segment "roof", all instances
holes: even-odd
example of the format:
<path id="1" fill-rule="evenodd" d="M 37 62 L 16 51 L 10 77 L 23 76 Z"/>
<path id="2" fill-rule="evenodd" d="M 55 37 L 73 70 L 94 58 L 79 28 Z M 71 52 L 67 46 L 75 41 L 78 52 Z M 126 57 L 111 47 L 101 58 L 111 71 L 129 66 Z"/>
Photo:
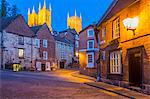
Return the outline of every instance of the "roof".
<path id="1" fill-rule="evenodd" d="M 39 25 L 39 26 L 30 27 L 31 30 L 36 34 L 43 25 Z"/>
<path id="2" fill-rule="evenodd" d="M 1 17 L 0 20 L 0 24 L 1 22 L 0 26 L 1 24 L 0 28 L 0 31 L 4 30 L 12 21 L 16 19 L 19 15 L 11 17 Z"/>
<path id="3" fill-rule="evenodd" d="M 58 34 L 58 36 L 54 36 L 54 39 L 57 41 L 64 42 L 62 43 L 72 44 L 70 41 L 65 38 L 61 38 Z"/>
<path id="4" fill-rule="evenodd" d="M 83 32 L 85 30 L 90 27 L 93 27 L 93 25 L 91 24 L 89 25 L 80 31 L 79 34 Z"/>
<path id="5" fill-rule="evenodd" d="M 78 34 L 75 29 L 67 28 L 69 29 L 67 29 L 63 31 L 58 32 L 61 33 L 69 32 L 75 35 L 79 35 Z"/>
<path id="6" fill-rule="evenodd" d="M 35 35 L 33 33 L 27 24 L 24 18 L 21 14 L 20 14 L 16 16 L 6 17 L 1 17 L 0 20 L 0 24 L 1 22 L 0 26 L 1 24 L 0 29 L 1 32 L 4 30 L 9 33 L 16 34 L 16 35 L 20 35 L 28 37 L 31 37 Z"/>
<path id="7" fill-rule="evenodd" d="M 138 0 L 114 0 L 110 6 L 107 10 L 106 12 L 103 16 L 98 22 L 97 25 L 100 25 L 101 23 L 106 21 L 119 12 L 125 8 L 129 6 L 135 2 L 140 1 Z"/>

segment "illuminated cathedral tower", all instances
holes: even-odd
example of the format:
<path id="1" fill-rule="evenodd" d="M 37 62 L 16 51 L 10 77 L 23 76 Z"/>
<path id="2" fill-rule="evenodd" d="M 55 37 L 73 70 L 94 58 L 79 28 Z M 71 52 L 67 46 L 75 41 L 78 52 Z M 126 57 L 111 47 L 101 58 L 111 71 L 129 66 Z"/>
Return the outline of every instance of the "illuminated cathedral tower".
<path id="1" fill-rule="evenodd" d="M 68 13 L 67 20 L 67 27 L 69 27 L 75 29 L 77 32 L 78 34 L 82 29 L 82 17 L 80 13 L 80 17 L 77 16 L 76 11 L 75 9 L 75 16 L 70 17 L 69 15 L 69 11 Z"/>
<path id="2" fill-rule="evenodd" d="M 30 8 L 28 8 L 28 24 L 31 28 L 33 26 L 44 25 L 42 24 L 46 23 L 51 31 L 52 31 L 51 20 L 51 11 L 52 13 L 51 5 L 49 5 L 49 9 L 46 8 L 46 1 L 44 0 L 44 5 L 41 9 L 41 3 L 39 3 L 39 6 L 38 13 L 35 12 L 34 5 L 31 13 L 30 12 Z"/>

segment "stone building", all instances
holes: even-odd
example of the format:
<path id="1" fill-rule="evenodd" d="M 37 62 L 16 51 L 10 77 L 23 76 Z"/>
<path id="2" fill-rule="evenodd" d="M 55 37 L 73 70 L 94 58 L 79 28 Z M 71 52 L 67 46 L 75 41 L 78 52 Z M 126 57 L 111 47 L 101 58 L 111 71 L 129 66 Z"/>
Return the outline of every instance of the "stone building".
<path id="1" fill-rule="evenodd" d="M 97 66 L 96 61 L 98 58 L 98 51 L 99 53 L 98 45 L 96 41 L 95 35 L 93 27 L 93 25 L 90 25 L 88 26 L 81 31 L 80 30 L 79 37 L 79 57 L 80 69 L 80 73 L 91 76 L 96 76 Z"/>
<path id="2" fill-rule="evenodd" d="M 105 57 L 101 62 L 101 74 L 102 78 L 117 85 L 122 86 L 133 88 L 136 87 L 142 88 L 140 90 L 149 92 L 150 94 L 150 28 L 150 20 L 149 22 L 150 17 L 150 13 L 148 13 L 150 9 L 150 1 L 148 0 L 114 0 L 114 1 L 107 11 L 97 24 L 99 31 L 101 43 L 100 47 L 101 51 L 105 51 Z"/>
<path id="3" fill-rule="evenodd" d="M 68 11 L 67 20 L 67 28 L 70 27 L 71 29 L 75 29 L 77 32 L 78 34 L 82 29 L 82 17 L 80 13 L 80 17 L 77 16 L 76 9 L 75 11 L 75 15 L 70 17 L 70 16 Z"/>
<path id="4" fill-rule="evenodd" d="M 0 28 L 0 41 L 1 39 L 0 44 L 1 42 L 0 49 L 1 54 L 0 56 L 1 64 L 1 68 L 6 69 L 6 68 L 11 69 L 12 69 L 12 65 L 16 63 L 19 64 L 21 64 L 21 68 L 28 69 L 34 69 L 33 62 L 31 61 L 35 60 L 36 57 L 33 56 L 37 49 L 33 47 L 34 34 L 30 29 L 26 23 L 25 20 L 22 15 L 17 15 L 19 16 L 11 17 L 4 17 L 0 18 L 1 27 Z"/>
<path id="5" fill-rule="evenodd" d="M 30 12 L 30 8 L 28 8 L 28 24 L 30 27 L 34 26 L 43 25 L 45 22 L 47 24 L 51 31 L 52 31 L 51 20 L 51 11 L 52 13 L 51 5 L 49 5 L 49 9 L 46 8 L 46 1 L 44 0 L 44 4 L 42 8 L 41 7 L 41 3 L 39 3 L 38 13 L 35 12 L 34 5 L 32 11 L 33 12 Z"/>
<path id="6" fill-rule="evenodd" d="M 72 60 L 74 56 L 74 44 L 69 41 L 69 40 L 64 37 L 62 37 L 59 35 L 55 36 L 56 45 L 55 50 L 55 51 L 57 63 L 58 68 L 67 68 L 71 63 L 72 65 Z"/>
<path id="7" fill-rule="evenodd" d="M 34 64 L 35 62 L 35 68 L 40 71 L 50 71 L 52 66 L 53 68 L 55 64 L 55 40 L 49 29 L 49 28 L 46 23 L 44 24 L 39 26 L 35 26 L 31 28 L 35 35 L 35 39 L 36 38 L 34 42 L 35 45 L 36 46 L 34 47 L 39 49 L 39 53 L 38 57 L 39 56 L 35 61 Z"/>

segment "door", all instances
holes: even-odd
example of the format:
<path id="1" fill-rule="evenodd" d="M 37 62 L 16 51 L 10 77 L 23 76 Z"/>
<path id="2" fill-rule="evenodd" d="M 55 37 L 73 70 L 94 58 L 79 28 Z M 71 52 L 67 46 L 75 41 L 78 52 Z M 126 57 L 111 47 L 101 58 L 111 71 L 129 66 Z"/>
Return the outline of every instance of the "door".
<path id="1" fill-rule="evenodd" d="M 87 53 L 87 67 L 89 68 L 93 68 L 94 66 L 94 52 L 89 52 L 91 53 Z"/>
<path id="2" fill-rule="evenodd" d="M 36 69 L 39 71 L 41 71 L 41 62 L 36 62 Z"/>
<path id="3" fill-rule="evenodd" d="M 44 71 L 46 70 L 46 68 L 45 64 L 42 64 L 41 70 Z"/>
<path id="4" fill-rule="evenodd" d="M 60 62 L 60 68 L 64 68 L 65 62 Z"/>
<path id="5" fill-rule="evenodd" d="M 46 62 L 46 69 L 47 71 L 51 70 L 50 67 L 50 62 Z"/>
<path id="6" fill-rule="evenodd" d="M 141 87 L 142 81 L 142 54 L 141 56 L 142 53 L 141 48 L 134 48 L 136 49 L 131 49 L 129 52 L 129 81 L 131 86 Z"/>

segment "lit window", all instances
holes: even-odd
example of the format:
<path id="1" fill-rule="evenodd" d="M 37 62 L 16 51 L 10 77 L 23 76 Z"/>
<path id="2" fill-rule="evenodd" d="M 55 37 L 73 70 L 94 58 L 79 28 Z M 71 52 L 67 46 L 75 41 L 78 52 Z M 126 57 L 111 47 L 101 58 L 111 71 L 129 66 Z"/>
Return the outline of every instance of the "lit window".
<path id="1" fill-rule="evenodd" d="M 24 58 L 24 49 L 20 48 L 18 50 L 18 54 L 19 58 Z"/>
<path id="2" fill-rule="evenodd" d="M 48 59 L 48 52 L 44 51 L 43 54 L 43 59 L 46 60 Z"/>
<path id="3" fill-rule="evenodd" d="M 18 36 L 18 44 L 23 45 L 24 45 L 24 37 L 22 36 Z"/>
<path id="4" fill-rule="evenodd" d="M 117 18 L 117 19 L 113 21 L 113 39 L 115 39 L 119 37 L 120 35 L 120 25 L 119 18 Z"/>
<path id="5" fill-rule="evenodd" d="M 93 29 L 89 29 L 88 32 L 88 37 L 94 37 L 94 30 Z"/>
<path id="6" fill-rule="evenodd" d="M 88 43 L 88 49 L 93 49 L 94 47 L 94 40 L 89 40 Z"/>
<path id="7" fill-rule="evenodd" d="M 121 62 L 121 51 L 113 51 L 115 52 L 111 52 L 110 55 L 110 73 L 115 74 L 121 74 L 121 65 L 122 67 Z"/>
<path id="8" fill-rule="evenodd" d="M 35 39 L 35 46 L 38 48 L 40 48 L 40 39 Z"/>
<path id="9" fill-rule="evenodd" d="M 43 47 L 47 48 L 47 40 L 45 38 L 43 41 Z"/>

